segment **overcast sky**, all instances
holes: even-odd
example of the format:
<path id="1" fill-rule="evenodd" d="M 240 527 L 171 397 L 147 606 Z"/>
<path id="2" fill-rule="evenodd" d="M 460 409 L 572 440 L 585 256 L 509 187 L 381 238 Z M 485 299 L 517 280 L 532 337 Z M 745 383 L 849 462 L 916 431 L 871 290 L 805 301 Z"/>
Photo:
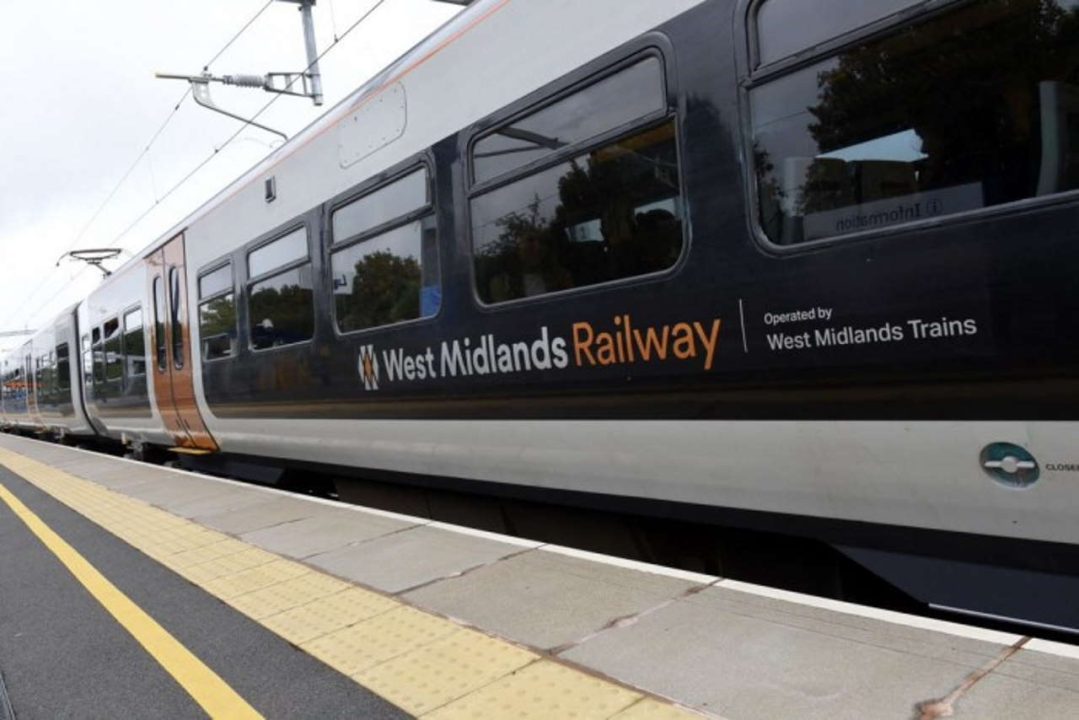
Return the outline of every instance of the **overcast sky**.
<path id="1" fill-rule="evenodd" d="M 160 197 L 232 135 L 241 124 L 199 107 L 188 98 L 146 156 L 93 224 L 84 228 L 184 94 L 186 82 L 154 79 L 155 71 L 195 75 L 268 0 L 47 0 L 5 1 L 0 33 L 0 331 L 39 326 L 68 304 L 76 302 L 99 282 L 101 273 L 69 260 L 55 267 L 58 257 L 69 248 L 119 247 L 135 253 L 267 154 L 280 140 L 275 136 L 250 127 L 169 199 Z M 430 0 L 385 0 L 370 17 L 329 52 L 321 63 L 326 104 L 318 109 L 307 99 L 281 97 L 258 120 L 292 135 L 456 13 L 459 7 Z M 277 1 L 209 68 L 215 74 L 263 74 L 269 71 L 300 71 L 306 66 L 300 15 L 294 3 Z M 314 13 L 319 52 L 328 47 L 367 11 L 379 4 L 376 0 L 318 0 Z M 251 116 L 273 97 L 262 91 L 213 85 L 214 102 L 238 114 Z M 151 207 L 155 210 L 124 237 L 119 234 Z M 0 338 L 0 352 L 23 341 Z"/>

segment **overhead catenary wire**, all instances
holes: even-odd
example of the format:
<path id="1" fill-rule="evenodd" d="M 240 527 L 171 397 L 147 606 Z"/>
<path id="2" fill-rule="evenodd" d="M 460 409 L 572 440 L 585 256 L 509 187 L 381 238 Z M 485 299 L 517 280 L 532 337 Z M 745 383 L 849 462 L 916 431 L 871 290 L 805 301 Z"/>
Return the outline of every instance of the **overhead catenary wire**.
<path id="1" fill-rule="evenodd" d="M 207 165 L 226 147 L 232 142 L 279 99 L 283 96 L 279 94 L 274 96 L 246 121 L 220 145 L 214 148 L 213 152 L 200 162 L 142 212 L 121 232 L 114 239 L 112 244 L 118 243 L 134 229 L 163 202 L 178 190 Z M 304 74 L 348 37 L 356 29 L 387 1 L 379 0 L 355 21 L 304 69 Z M 17 317 L 19 311 L 26 305 L 30 298 L 28 297 L 11 316 Z M 290 89 L 303 73 L 286 83 L 286 89 Z M 50 275 L 47 275 L 31 295 L 36 295 Z M 191 91 L 190 87 L 183 98 L 178 102 L 174 112 Z M 154 136 L 160 135 L 164 128 L 162 126 Z M 126 174 L 130 175 L 134 167 Z M 266 6 L 275 1 L 271 0 Z M 148 146 L 144 153 L 149 151 Z"/>
<path id="2" fill-rule="evenodd" d="M 204 64 L 204 71 L 209 71 L 210 66 L 226 52 L 231 45 L 255 22 L 256 22 L 263 13 L 272 5 L 275 0 L 268 0 L 251 19 L 238 31 L 234 35 L 208 62 Z"/>
<path id="3" fill-rule="evenodd" d="M 82 226 L 71 242 L 65 246 L 61 256 L 67 253 L 80 243 L 88 230 L 110 204 L 175 117 L 183 104 L 192 93 L 192 88 L 190 85 L 173 105 L 171 110 L 135 159 L 127 168 L 121 177 L 91 216 Z M 204 66 L 207 70 L 272 4 L 277 0 L 267 0 L 255 14 L 228 41 Z M 53 272 L 47 272 L 40 281 L 14 310 L 8 314 L 8 318 L 17 318 L 20 312 L 30 304 L 46 284 Z M 159 198 L 155 200 L 155 205 L 165 198 Z"/>
<path id="4" fill-rule="evenodd" d="M 148 207 L 115 238 L 113 244 L 117 243 L 129 233 L 156 208 L 158 204 L 168 198 L 215 158 L 226 147 L 231 143 L 268 109 L 283 96 L 279 94 L 274 96 L 266 103 L 251 117 L 245 120 L 241 126 L 210 154 L 172 186 L 153 204 Z M 321 53 L 304 69 L 305 73 L 337 46 L 354 30 L 376 11 L 387 0 L 379 0 L 353 23 L 332 43 Z M 298 80 L 299 75 L 288 82 L 285 87 L 289 89 Z"/>

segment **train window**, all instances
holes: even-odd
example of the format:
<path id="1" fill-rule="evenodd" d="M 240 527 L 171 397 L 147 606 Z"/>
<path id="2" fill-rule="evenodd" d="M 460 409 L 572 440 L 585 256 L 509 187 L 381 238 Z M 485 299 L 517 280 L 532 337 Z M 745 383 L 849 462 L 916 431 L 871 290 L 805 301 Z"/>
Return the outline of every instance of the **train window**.
<path id="1" fill-rule="evenodd" d="M 201 300 L 233 288 L 233 278 L 232 274 L 231 263 L 229 263 L 203 275 L 199 279 L 199 296 Z"/>
<path id="2" fill-rule="evenodd" d="M 236 310 L 233 291 L 233 280 L 231 262 L 203 275 L 199 282 L 200 293 L 199 318 L 202 355 L 205 360 L 212 360 L 234 356 L 236 350 Z"/>
<path id="3" fill-rule="evenodd" d="M 428 173 L 426 168 L 422 168 L 353 202 L 340 208 L 333 213 L 332 221 L 334 242 L 339 242 L 388 224 L 394 220 L 422 209 L 429 204 L 428 189 Z"/>
<path id="4" fill-rule="evenodd" d="M 163 372 L 167 367 L 167 349 L 166 328 L 164 320 L 165 302 L 162 276 L 156 276 L 153 282 L 153 300 L 155 353 L 158 370 Z"/>
<path id="5" fill-rule="evenodd" d="M 36 392 L 41 401 L 47 402 L 47 389 L 45 380 L 46 356 L 40 356 L 34 360 L 34 375 Z"/>
<path id="6" fill-rule="evenodd" d="M 82 357 L 83 369 L 83 384 L 88 387 L 92 385 L 93 370 L 92 351 L 91 340 L 89 335 L 84 334 L 81 338 Z"/>
<path id="7" fill-rule="evenodd" d="M 859 0 L 853 3 L 848 0 L 768 0 L 760 5 L 756 18 L 757 26 L 758 59 L 761 64 L 767 64 L 798 53 L 849 32 L 865 26 L 925 1 L 921 0 Z"/>
<path id="8" fill-rule="evenodd" d="M 308 258 L 308 236 L 306 227 L 302 227 L 290 233 L 250 252 L 248 256 L 249 277 L 254 278 L 281 267 Z"/>
<path id="9" fill-rule="evenodd" d="M 772 242 L 787 245 L 875 229 L 1079 189 L 1079 8 L 1073 0 L 985 0 L 936 14 L 813 65 L 757 84 L 750 93 L 760 223 Z"/>
<path id="10" fill-rule="evenodd" d="M 683 243 L 682 220 L 683 216 L 674 123 L 670 122 L 624 138 L 477 197 L 472 203 L 475 274 L 478 295 L 484 303 L 495 303 L 658 272 L 672 267 L 681 253 Z"/>
<path id="11" fill-rule="evenodd" d="M 441 293 L 437 237 L 432 216 L 366 239 L 334 253 L 332 259 L 336 323 L 341 332 L 349 332 L 433 316 L 437 314 L 441 304 Z"/>
<path id="12" fill-rule="evenodd" d="M 286 271 L 251 285 L 249 292 L 250 335 L 252 348 L 257 350 L 288 345 L 306 341 L 313 337 L 314 321 L 313 266 L 309 263 Z"/>
<path id="13" fill-rule="evenodd" d="M 204 359 L 211 360 L 230 357 L 235 354 L 236 344 L 236 310 L 233 293 L 229 292 L 201 303 L 199 309 L 200 334 Z"/>
<path id="14" fill-rule="evenodd" d="M 169 271 L 170 320 L 172 336 L 172 348 L 174 365 L 176 369 L 182 369 L 184 362 L 184 330 L 183 323 L 184 313 L 180 269 L 172 266 Z"/>
<path id="15" fill-rule="evenodd" d="M 68 393 L 71 387 L 70 378 L 70 352 L 68 343 L 60 343 L 55 349 L 57 381 L 57 387 L 60 392 Z M 70 398 L 64 398 L 65 401 Z"/>
<path id="16" fill-rule="evenodd" d="M 93 356 L 93 376 L 95 385 L 102 385 L 106 380 L 106 357 L 102 335 L 100 327 L 92 329 L 93 342 L 92 346 Z"/>
<path id="17" fill-rule="evenodd" d="M 55 356 L 54 352 L 52 351 L 43 356 L 42 359 L 44 370 L 44 380 L 45 394 L 49 403 L 54 405 L 57 401 L 57 382 Z"/>
<path id="18" fill-rule="evenodd" d="M 145 344 L 145 335 L 143 325 L 143 317 L 141 308 L 137 308 L 128 312 L 124 316 L 123 354 L 125 366 L 125 373 L 128 379 L 140 377 L 146 375 Z"/>
<path id="19" fill-rule="evenodd" d="M 584 89 L 511 123 L 480 139 L 473 145 L 472 164 L 476 182 L 483 182 L 551 156 L 563 149 L 653 114 L 665 112 L 667 105 L 662 61 L 655 57 L 650 57 L 601 80 Z"/>
<path id="20" fill-rule="evenodd" d="M 119 318 L 112 318 L 104 324 L 104 354 L 106 367 L 105 372 L 105 379 L 110 382 L 123 380 L 123 363 L 122 338 L 119 328 Z"/>

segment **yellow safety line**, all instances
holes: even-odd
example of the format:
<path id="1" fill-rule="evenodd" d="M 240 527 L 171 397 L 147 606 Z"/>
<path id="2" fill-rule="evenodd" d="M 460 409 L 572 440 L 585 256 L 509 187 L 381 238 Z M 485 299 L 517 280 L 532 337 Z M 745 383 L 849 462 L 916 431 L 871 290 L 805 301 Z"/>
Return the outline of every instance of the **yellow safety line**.
<path id="1" fill-rule="evenodd" d="M 212 718 L 254 719 L 263 717 L 215 673 L 113 584 L 4 486 L 0 483 L 0 497 L 10 508 L 91 594 L 144 648 Z"/>
<path id="2" fill-rule="evenodd" d="M 129 544 L 315 658 L 412 715 L 429 720 L 500 720 L 510 716 L 528 720 L 575 717 L 581 720 L 689 720 L 700 715 L 572 667 L 539 653 L 329 575 L 178 517 L 136 499 L 1 447 L 0 464 Z"/>

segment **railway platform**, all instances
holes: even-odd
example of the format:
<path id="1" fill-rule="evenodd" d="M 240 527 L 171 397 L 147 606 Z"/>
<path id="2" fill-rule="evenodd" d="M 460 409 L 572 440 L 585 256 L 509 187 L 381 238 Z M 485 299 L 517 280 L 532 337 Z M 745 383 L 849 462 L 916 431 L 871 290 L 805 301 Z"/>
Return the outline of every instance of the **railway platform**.
<path id="1" fill-rule="evenodd" d="M 1062 718 L 1079 716 L 1079 647 L 837 602 L 273 490 L 0 434 L 0 718 L 160 717 L 375 718 L 610 718 L 629 720 L 706 717 L 739 720 L 811 719 Z"/>

